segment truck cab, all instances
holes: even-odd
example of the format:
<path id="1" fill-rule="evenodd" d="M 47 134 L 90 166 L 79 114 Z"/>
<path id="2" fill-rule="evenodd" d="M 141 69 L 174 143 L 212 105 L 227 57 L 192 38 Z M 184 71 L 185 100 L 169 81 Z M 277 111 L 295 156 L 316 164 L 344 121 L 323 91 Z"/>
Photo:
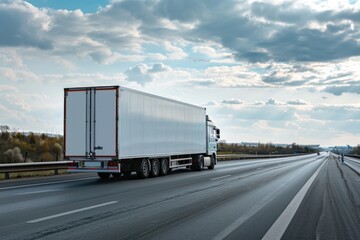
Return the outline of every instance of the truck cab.
<path id="1" fill-rule="evenodd" d="M 214 158 L 216 165 L 217 159 L 217 142 L 220 138 L 220 129 L 216 127 L 210 119 L 209 116 L 206 117 L 207 121 L 207 155 Z"/>

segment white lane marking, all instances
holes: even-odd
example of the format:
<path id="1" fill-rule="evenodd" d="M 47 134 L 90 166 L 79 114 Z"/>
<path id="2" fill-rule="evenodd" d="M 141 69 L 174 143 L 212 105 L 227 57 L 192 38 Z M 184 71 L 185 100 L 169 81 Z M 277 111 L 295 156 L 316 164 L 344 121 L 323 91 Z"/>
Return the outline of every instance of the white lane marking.
<path id="1" fill-rule="evenodd" d="M 59 191 L 62 189 L 49 189 L 45 190 L 41 190 L 37 191 L 26 192 L 15 194 L 16 195 L 27 195 L 34 194 L 43 193 L 52 192 Z"/>
<path id="2" fill-rule="evenodd" d="M 209 179 L 213 181 L 214 180 L 216 180 L 224 178 L 231 176 L 232 175 L 227 175 L 223 176 L 215 178 Z"/>
<path id="3" fill-rule="evenodd" d="M 112 204 L 119 202 L 117 201 L 111 201 L 106 203 L 95 205 L 83 208 L 70 211 L 45 217 L 32 220 L 25 222 L 28 223 L 35 223 L 51 219 L 63 216 L 88 210 L 96 208 L 101 207 Z"/>
<path id="4" fill-rule="evenodd" d="M 0 190 L 5 190 L 21 188 L 28 187 L 39 186 L 55 184 L 60 183 L 72 182 L 81 181 L 92 179 L 98 179 L 98 177 L 88 177 L 90 178 L 85 178 L 69 180 L 56 181 L 52 182 L 45 183 L 31 184 L 16 186 L 6 187 L 0 188 Z"/>
<path id="5" fill-rule="evenodd" d="M 299 207 L 301 203 L 307 192 L 322 168 L 327 161 L 325 160 L 312 176 L 309 179 L 296 195 L 286 208 L 279 217 L 274 223 L 263 237 L 262 240 L 274 240 L 281 239 L 281 238 L 291 221 Z"/>

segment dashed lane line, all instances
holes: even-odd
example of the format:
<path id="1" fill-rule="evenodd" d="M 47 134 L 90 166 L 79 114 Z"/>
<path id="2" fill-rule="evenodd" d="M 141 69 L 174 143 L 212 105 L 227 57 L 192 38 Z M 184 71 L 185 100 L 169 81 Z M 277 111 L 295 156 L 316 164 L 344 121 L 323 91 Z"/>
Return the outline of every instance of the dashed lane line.
<path id="1" fill-rule="evenodd" d="M 47 220 L 64 216 L 80 212 L 88 210 L 105 206 L 112 204 L 114 204 L 118 202 L 119 201 L 110 201 L 112 202 L 108 202 L 100 204 L 87 207 L 70 211 L 65 212 L 40 218 L 28 221 L 25 223 L 34 223 L 41 222 Z"/>

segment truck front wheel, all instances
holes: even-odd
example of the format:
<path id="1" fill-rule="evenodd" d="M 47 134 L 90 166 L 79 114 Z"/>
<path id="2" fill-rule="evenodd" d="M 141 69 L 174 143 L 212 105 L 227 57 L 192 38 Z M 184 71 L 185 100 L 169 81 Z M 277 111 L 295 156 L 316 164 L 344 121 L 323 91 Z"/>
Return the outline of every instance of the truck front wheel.
<path id="1" fill-rule="evenodd" d="M 192 170 L 199 171 L 201 171 L 203 169 L 204 165 L 204 157 L 202 155 L 198 155 L 193 159 L 193 163 Z"/>
<path id="2" fill-rule="evenodd" d="M 210 162 L 210 166 L 208 166 L 208 169 L 213 170 L 215 166 L 216 161 L 215 156 L 216 155 L 212 155 L 210 158 L 211 164 Z"/>
<path id="3" fill-rule="evenodd" d="M 140 170 L 136 172 L 138 173 L 137 174 L 138 178 L 142 178 L 143 179 L 149 177 L 150 172 L 150 168 L 148 159 L 142 159 L 140 165 Z"/>
<path id="4" fill-rule="evenodd" d="M 150 176 L 153 177 L 157 177 L 159 175 L 160 169 L 160 164 L 158 159 L 153 159 L 151 163 L 151 167 Z"/>
<path id="5" fill-rule="evenodd" d="M 99 175 L 100 179 L 108 179 L 110 177 L 110 173 L 98 172 L 98 177 Z"/>

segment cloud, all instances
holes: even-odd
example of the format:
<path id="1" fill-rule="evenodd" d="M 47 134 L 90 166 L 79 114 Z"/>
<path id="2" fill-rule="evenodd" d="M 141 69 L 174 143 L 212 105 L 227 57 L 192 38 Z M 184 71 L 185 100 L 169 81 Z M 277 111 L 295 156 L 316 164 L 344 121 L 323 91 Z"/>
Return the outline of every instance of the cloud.
<path id="1" fill-rule="evenodd" d="M 215 101 L 210 101 L 204 104 L 206 106 L 216 106 L 219 104 Z"/>
<path id="2" fill-rule="evenodd" d="M 11 1 L 4 0 L 0 5 L 0 46 L 15 47 L 19 46 L 22 47 L 31 47 L 43 49 L 49 49 L 53 48 L 53 43 L 47 35 L 49 30 L 50 18 L 45 12 L 36 8 L 24 1 L 17 0 Z"/>
<path id="3" fill-rule="evenodd" d="M 18 89 L 16 87 L 8 85 L 0 85 L 0 94 L 2 93 L 17 92 L 18 92 Z"/>
<path id="4" fill-rule="evenodd" d="M 276 100 L 277 99 L 271 98 L 270 99 L 269 98 L 265 104 L 268 105 L 277 105 L 282 104 Z"/>
<path id="5" fill-rule="evenodd" d="M 148 83 L 152 81 L 153 81 L 154 75 L 158 73 L 164 72 L 169 70 L 171 69 L 167 66 L 161 63 L 157 63 L 150 67 L 145 64 L 140 64 L 125 71 L 126 79 L 128 81 L 132 81 L 137 83 L 143 86 Z"/>
<path id="6" fill-rule="evenodd" d="M 305 101 L 300 99 L 291 99 L 293 100 L 289 100 L 287 103 L 287 104 L 292 105 L 307 105 L 309 104 Z"/>
<path id="7" fill-rule="evenodd" d="M 360 94 L 360 84 L 358 85 L 348 85 L 340 86 L 334 85 L 336 86 L 329 86 L 327 87 L 322 91 L 333 94 L 337 96 L 339 96 L 345 93 L 349 93 Z"/>
<path id="8" fill-rule="evenodd" d="M 244 102 L 244 101 L 237 99 L 226 99 L 221 102 L 224 104 L 234 105 L 243 104 Z"/>
<path id="9" fill-rule="evenodd" d="M 151 69 L 147 70 L 151 73 L 155 73 L 162 72 L 170 70 L 170 68 L 162 63 L 157 63 L 153 65 Z"/>
<path id="10" fill-rule="evenodd" d="M 312 109 L 312 110 L 309 114 L 310 117 L 314 119 L 330 121 L 336 122 L 341 121 L 345 121 L 354 120 L 358 121 L 360 118 L 360 105 L 349 105 L 351 104 L 343 105 L 326 105 L 322 104 L 320 105 L 315 105 Z"/>
<path id="11" fill-rule="evenodd" d="M 171 59 L 184 59 L 188 55 L 183 46 L 190 45 L 194 52 L 203 53 L 210 57 L 226 57 L 231 51 L 237 60 L 245 60 L 251 63 L 275 61 L 280 62 L 310 62 L 317 61 L 324 62 L 347 58 L 360 55 L 358 39 L 359 30 L 356 26 L 360 22 L 357 16 L 360 12 L 349 4 L 344 8 L 321 9 L 318 5 L 314 4 L 315 12 L 306 4 L 300 2 L 294 2 L 281 1 L 276 3 L 237 1 L 229 2 L 200 0 L 195 3 L 189 0 L 179 2 L 174 0 L 148 1 L 113 1 L 108 5 L 95 13 L 84 14 L 79 10 L 72 11 L 64 10 L 39 9 L 24 1 L 4 1 L 0 6 L 0 32 L 3 37 L 0 40 L 0 45 L 7 46 L 33 47 L 43 49 L 49 49 L 59 54 L 75 54 L 79 56 L 89 56 L 96 62 L 108 64 L 117 61 L 117 54 L 126 51 L 133 54 L 141 52 L 144 44 L 150 43 L 162 46 L 168 52 L 167 57 Z M 224 55 L 220 54 L 211 46 L 217 46 L 228 52 Z"/>
<path id="12" fill-rule="evenodd" d="M 26 70 L 10 68 L 6 67 L 0 67 L 0 80 L 5 81 L 16 81 L 14 82 L 21 81 L 23 82 L 28 81 L 40 81 L 41 77 L 34 73 L 30 71 Z"/>

